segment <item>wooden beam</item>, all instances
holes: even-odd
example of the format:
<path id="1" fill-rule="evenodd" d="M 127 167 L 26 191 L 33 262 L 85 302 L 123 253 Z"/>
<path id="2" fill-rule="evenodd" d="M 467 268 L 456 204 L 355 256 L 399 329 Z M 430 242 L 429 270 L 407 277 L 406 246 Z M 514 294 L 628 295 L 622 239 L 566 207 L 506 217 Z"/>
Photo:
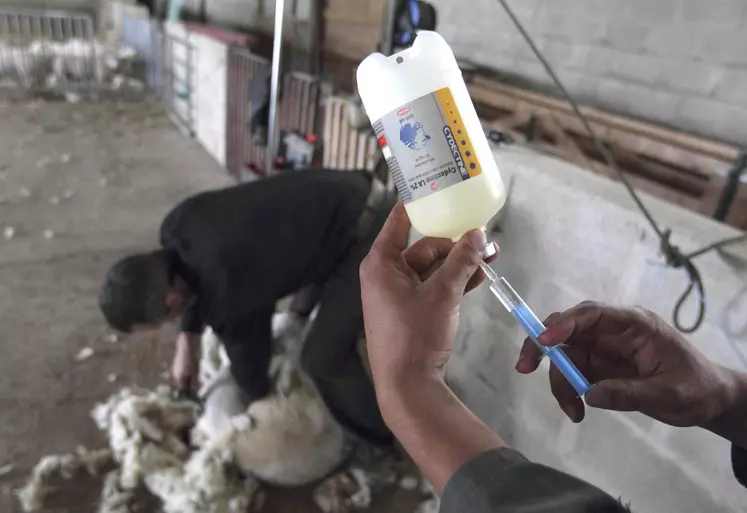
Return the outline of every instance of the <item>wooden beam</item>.
<path id="1" fill-rule="evenodd" d="M 582 106 L 581 110 L 590 120 L 616 129 L 635 134 L 728 162 L 733 162 L 740 151 L 734 146 L 641 121 L 614 114 L 592 107 Z M 481 76 L 475 76 L 471 85 L 484 88 L 543 108 L 572 114 L 573 110 L 568 103 L 539 93 L 524 90 L 502 84 Z"/>

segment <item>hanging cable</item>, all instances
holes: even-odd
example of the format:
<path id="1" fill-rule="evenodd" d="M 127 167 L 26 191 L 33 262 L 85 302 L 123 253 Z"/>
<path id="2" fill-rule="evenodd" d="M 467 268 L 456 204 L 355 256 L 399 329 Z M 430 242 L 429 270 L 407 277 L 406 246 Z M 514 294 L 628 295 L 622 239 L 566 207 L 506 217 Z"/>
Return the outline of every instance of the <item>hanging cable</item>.
<path id="1" fill-rule="evenodd" d="M 634 202 L 660 240 L 660 249 L 668 265 L 674 268 L 684 268 L 688 278 L 688 286 L 675 303 L 673 313 L 673 321 L 676 328 L 683 333 L 694 333 L 701 325 L 706 315 L 706 294 L 700 273 L 691 259 L 712 250 L 747 240 L 747 234 L 718 242 L 686 255 L 679 248 L 670 242 L 671 230 L 662 229 L 631 184 L 624 172 L 620 169 L 612 154 L 597 134 L 575 100 L 563 84 L 528 32 L 505 0 L 498 0 L 550 77 L 583 125 L 594 145 L 607 164 L 615 173 L 628 192 Z M 696 318 L 692 324 L 685 326 L 680 321 L 681 308 L 694 290 L 697 294 L 698 300 Z"/>

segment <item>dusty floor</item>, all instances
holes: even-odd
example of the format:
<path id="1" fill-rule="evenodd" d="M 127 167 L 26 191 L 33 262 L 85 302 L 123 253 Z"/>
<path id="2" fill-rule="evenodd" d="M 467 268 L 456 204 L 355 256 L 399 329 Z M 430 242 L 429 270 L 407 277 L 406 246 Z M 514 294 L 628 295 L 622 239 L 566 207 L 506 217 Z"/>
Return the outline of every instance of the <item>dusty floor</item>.
<path id="1" fill-rule="evenodd" d="M 96 305 L 96 294 L 106 268 L 124 254 L 156 246 L 161 217 L 179 200 L 195 192 L 229 183 L 225 174 L 199 146 L 176 131 L 156 106 L 144 104 L 71 105 L 63 103 L 0 103 L 0 229 L 8 238 L 0 237 L 0 465 L 15 464 L 12 473 L 0 477 L 0 513 L 20 512 L 11 491 L 23 482 L 33 464 L 45 453 L 69 452 L 79 444 L 97 448 L 104 443 L 87 415 L 92 405 L 127 383 L 151 386 L 161 381 L 171 354 L 172 329 L 157 334 L 133 336 L 113 344 Z M 82 513 L 94 510 L 98 487 L 88 481 L 69 493 L 54 498 L 48 511 Z M 315 512 L 306 490 L 272 492 L 264 512 Z M 417 499 L 399 493 L 376 500 L 374 511 L 414 511 Z M 74 357 L 83 347 L 92 347 L 95 356 L 80 363 Z M 106 380 L 111 373 L 117 376 L 116 384 Z"/>

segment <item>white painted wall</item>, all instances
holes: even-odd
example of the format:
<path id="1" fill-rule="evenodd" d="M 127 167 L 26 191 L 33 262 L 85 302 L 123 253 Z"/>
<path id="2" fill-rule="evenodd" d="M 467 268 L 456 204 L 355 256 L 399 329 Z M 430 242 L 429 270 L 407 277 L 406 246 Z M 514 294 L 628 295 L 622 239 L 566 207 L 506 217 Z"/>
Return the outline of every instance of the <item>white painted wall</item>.
<path id="1" fill-rule="evenodd" d="M 174 107 L 184 118 L 189 115 L 189 104 L 191 103 L 191 117 L 196 138 L 205 148 L 222 166 L 226 166 L 226 138 L 227 106 L 226 102 L 227 86 L 227 64 L 228 46 L 206 35 L 187 31 L 182 23 L 170 23 L 165 24 L 167 33 L 189 42 L 193 46 L 190 100 L 174 98 Z M 189 59 L 183 45 L 173 44 L 173 57 L 177 60 L 185 62 Z M 176 63 L 173 67 L 175 75 L 182 80 L 186 78 L 182 66 Z"/>
<path id="2" fill-rule="evenodd" d="M 582 98 L 612 110 L 740 144 L 747 144 L 747 3 L 743 0 L 508 0 L 570 90 Z M 460 56 L 515 74 L 543 85 L 550 84 L 546 74 L 505 13 L 497 0 L 472 0 L 465 2 L 450 0 L 429 0 L 439 8 L 439 30 Z"/>
<path id="3" fill-rule="evenodd" d="M 549 389 L 546 370 L 527 377 L 512 370 L 524 335 L 484 285 L 464 299 L 461 326 L 455 353 L 447 373 L 451 384 L 473 410 L 511 444 L 532 459 L 562 469 L 597 484 L 610 493 L 630 501 L 636 513 L 663 513 L 743 512 L 747 503 L 747 491 L 735 481 L 730 466 L 728 443 L 699 429 L 672 429 L 640 415 L 590 411 L 582 424 L 574 426 L 560 411 Z M 541 318 L 587 299 L 647 307 L 670 321 L 673 304 L 686 285 L 684 271 L 661 267 L 657 242 L 621 186 L 555 159 L 512 149 L 495 153 L 502 175 L 515 177 L 514 188 L 498 240 L 502 250 L 496 269 L 505 275 Z M 706 286 L 710 310 L 708 320 L 698 332 L 688 338 L 711 358 L 726 365 L 739 365 L 715 321 L 730 303 L 728 319 L 747 352 L 747 270 L 734 268 L 715 253 L 697 259 Z M 687 251 L 738 232 L 732 229 L 663 202 L 645 196 L 659 221 L 674 230 L 674 241 Z M 685 309 L 683 319 L 689 322 L 693 310 Z"/>

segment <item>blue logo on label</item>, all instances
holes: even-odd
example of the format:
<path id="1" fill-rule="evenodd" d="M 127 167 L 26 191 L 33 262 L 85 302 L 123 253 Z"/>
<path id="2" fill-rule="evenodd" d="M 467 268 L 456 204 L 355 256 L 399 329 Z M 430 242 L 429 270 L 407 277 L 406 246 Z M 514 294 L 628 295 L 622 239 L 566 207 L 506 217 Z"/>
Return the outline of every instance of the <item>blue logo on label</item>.
<path id="1" fill-rule="evenodd" d="M 431 138 L 425 133 L 424 128 L 420 122 L 417 122 L 413 124 L 408 123 L 402 126 L 400 132 L 400 141 L 412 150 L 419 150 L 423 149 Z"/>

